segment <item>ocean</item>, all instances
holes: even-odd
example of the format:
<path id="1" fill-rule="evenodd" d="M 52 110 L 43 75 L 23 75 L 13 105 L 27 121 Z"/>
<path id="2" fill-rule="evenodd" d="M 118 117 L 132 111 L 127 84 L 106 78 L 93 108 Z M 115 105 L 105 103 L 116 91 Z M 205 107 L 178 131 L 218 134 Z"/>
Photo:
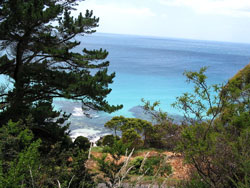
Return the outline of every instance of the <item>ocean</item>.
<path id="1" fill-rule="evenodd" d="M 84 116 L 81 110 L 81 105 L 78 103 L 62 100 L 55 101 L 55 106 L 67 112 L 72 113 L 71 120 L 71 136 L 74 138 L 80 135 L 87 136 L 93 141 L 102 135 L 108 134 L 111 132 L 104 128 L 104 123 L 116 115 L 122 115 L 126 117 L 134 117 L 143 118 L 143 112 L 139 106 L 142 105 L 141 99 L 143 98 L 152 102 L 157 101 L 161 102 L 160 106 L 163 111 L 167 111 L 171 115 L 180 115 L 182 113 L 171 107 L 172 103 L 185 92 L 192 91 L 193 86 L 185 82 L 184 71 L 197 71 L 204 66 L 208 66 L 207 75 L 209 84 L 224 83 L 250 62 L 250 44 L 243 44 L 223 42 L 190 40 L 170 38 L 109 34 L 96 33 L 95 34 L 84 36 L 77 39 L 81 41 L 81 45 L 77 47 L 76 51 L 80 51 L 84 48 L 91 49 L 106 49 L 109 53 L 107 60 L 110 61 L 109 72 L 116 72 L 116 76 L 112 85 L 110 85 L 112 92 L 107 98 L 110 104 L 123 104 L 125 108 L 112 114 L 100 112 L 91 112 L 91 119 Z"/>

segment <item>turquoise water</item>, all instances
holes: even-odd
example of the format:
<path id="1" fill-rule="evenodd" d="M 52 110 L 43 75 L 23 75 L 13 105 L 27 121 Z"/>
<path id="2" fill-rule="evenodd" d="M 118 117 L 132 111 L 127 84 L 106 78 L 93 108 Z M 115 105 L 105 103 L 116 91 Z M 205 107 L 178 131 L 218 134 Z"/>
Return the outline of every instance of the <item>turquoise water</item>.
<path id="1" fill-rule="evenodd" d="M 222 42 L 204 41 L 164 38 L 137 36 L 109 34 L 102 34 L 98 33 L 93 35 L 87 36 L 80 38 L 83 44 L 76 50 L 81 50 L 82 48 L 93 49 L 103 48 L 109 50 L 109 55 L 107 59 L 110 63 L 109 72 L 116 72 L 116 78 L 111 86 L 112 92 L 107 99 L 111 104 L 123 104 L 124 108 L 116 113 L 110 114 L 100 113 L 94 112 L 93 118 L 89 119 L 80 115 L 76 116 L 73 115 L 71 119 L 72 123 L 71 128 L 76 134 L 78 130 L 84 130 L 87 135 L 92 134 L 88 132 L 91 129 L 98 131 L 93 134 L 98 135 L 109 132 L 103 128 L 103 124 L 113 116 L 118 115 L 123 115 L 129 117 L 143 117 L 142 110 L 137 106 L 142 104 L 141 99 L 153 101 L 161 101 L 161 108 L 171 114 L 181 115 L 182 114 L 170 106 L 175 101 L 176 97 L 187 91 L 191 91 L 193 85 L 188 85 L 185 81 L 183 74 L 184 70 L 189 70 L 198 71 L 201 67 L 205 66 L 209 67 L 207 71 L 208 81 L 210 84 L 226 82 L 229 79 L 236 73 L 250 62 L 250 44 L 226 43 Z M 75 110 L 80 108 L 80 104 L 64 104 L 59 102 L 62 108 L 67 111 Z M 67 109 L 71 105 L 71 110 Z"/>
<path id="2" fill-rule="evenodd" d="M 82 39 L 83 46 L 87 48 L 103 48 L 109 50 L 110 70 L 116 72 L 116 77 L 112 86 L 113 92 L 107 97 L 111 104 L 123 104 L 124 108 L 120 111 L 115 113 L 127 116 L 132 116 L 130 109 L 135 106 L 141 104 L 141 98 L 153 101 L 160 100 L 162 104 L 161 107 L 165 110 L 171 113 L 179 113 L 169 105 L 174 102 L 176 97 L 181 95 L 182 93 L 190 90 L 192 86 L 188 86 L 182 73 L 186 70 L 198 70 L 205 65 L 209 67 L 207 73 L 210 83 L 219 83 L 224 82 L 234 75 L 240 69 L 250 62 L 250 44 L 243 44 L 216 42 L 190 40 L 146 37 L 138 36 L 117 35 L 107 34 L 96 34 Z"/>
<path id="3" fill-rule="evenodd" d="M 161 108 L 171 114 L 182 114 L 171 107 L 176 97 L 187 91 L 191 91 L 193 85 L 188 85 L 185 81 L 183 74 L 184 70 L 193 70 L 197 71 L 204 66 L 208 66 L 207 74 L 209 83 L 220 83 L 225 82 L 250 62 L 250 44 L 244 44 L 204 41 L 178 39 L 123 35 L 97 33 L 79 38 L 78 39 L 83 43 L 75 50 L 80 51 L 84 48 L 91 49 L 97 49 L 101 48 L 106 49 L 109 53 L 108 59 L 110 62 L 109 72 L 116 72 L 116 76 L 112 85 L 110 85 L 112 91 L 107 99 L 112 105 L 121 104 L 125 105 L 123 109 L 113 114 L 108 114 L 101 112 L 91 112 L 92 118 L 90 119 L 84 116 L 81 112 L 81 105 L 70 101 L 60 100 L 55 101 L 55 107 L 60 108 L 67 112 L 72 113 L 71 124 L 72 136 L 82 135 L 90 137 L 93 139 L 110 131 L 103 128 L 103 124 L 113 116 L 118 115 L 123 115 L 129 117 L 143 117 L 142 111 L 137 105 L 142 105 L 141 98 L 152 101 L 161 101 Z"/>

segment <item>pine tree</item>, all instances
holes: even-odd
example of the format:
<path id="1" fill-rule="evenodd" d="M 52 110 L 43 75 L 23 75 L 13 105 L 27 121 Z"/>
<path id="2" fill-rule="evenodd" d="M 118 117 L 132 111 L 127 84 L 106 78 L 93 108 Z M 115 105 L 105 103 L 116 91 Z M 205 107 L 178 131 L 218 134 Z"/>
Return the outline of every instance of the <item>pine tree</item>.
<path id="1" fill-rule="evenodd" d="M 105 98 L 111 91 L 109 86 L 113 81 L 115 73 L 108 74 L 109 61 L 104 61 L 108 54 L 107 50 L 91 50 L 83 49 L 81 53 L 74 51 L 74 48 L 80 45 L 79 36 L 82 38 L 84 35 L 93 33 L 98 25 L 99 19 L 94 16 L 92 11 L 86 11 L 85 15 L 80 14 L 75 18 L 71 15 L 71 11 L 77 7 L 78 0 L 0 0 L 0 75 L 4 75 L 8 77 L 11 83 L 7 89 L 1 86 L 0 95 L 0 127 L 7 123 L 10 119 L 17 123 L 20 119 L 25 122 L 29 116 L 34 121 L 26 125 L 33 131 L 36 139 L 41 138 L 43 142 L 43 149 L 46 153 L 52 147 L 49 147 L 59 141 L 66 147 L 71 144 L 68 135 L 68 128 L 69 124 L 64 125 L 69 116 L 53 109 L 53 100 L 57 98 L 63 98 L 81 102 L 85 111 L 91 109 L 105 111 L 110 113 L 121 108 L 121 105 L 115 106 L 109 105 Z"/>
<path id="2" fill-rule="evenodd" d="M 10 118 L 14 121 L 25 118 L 31 111 L 35 114 L 46 111 L 48 112 L 37 115 L 42 117 L 40 121 L 46 122 L 50 118 L 58 117 L 60 113 L 53 111 L 51 105 L 54 98 L 64 98 L 81 102 L 84 109 L 92 109 L 110 112 L 120 109 L 123 106 L 112 106 L 104 99 L 112 90 L 108 87 L 113 81 L 115 73 L 109 74 L 108 71 L 109 62 L 104 60 L 109 53 L 105 50 L 91 50 L 83 49 L 81 53 L 74 52 L 74 48 L 80 44 L 76 37 L 95 32 L 94 28 L 98 26 L 99 18 L 93 17 L 93 12 L 87 10 L 84 17 L 81 12 L 77 18 L 71 17 L 71 11 L 75 9 L 77 5 L 77 0 L 0 0 L 0 74 L 8 76 L 13 84 L 13 87 L 6 92 L 0 94 L 2 99 L 1 103 L 0 124 L 5 124 Z"/>

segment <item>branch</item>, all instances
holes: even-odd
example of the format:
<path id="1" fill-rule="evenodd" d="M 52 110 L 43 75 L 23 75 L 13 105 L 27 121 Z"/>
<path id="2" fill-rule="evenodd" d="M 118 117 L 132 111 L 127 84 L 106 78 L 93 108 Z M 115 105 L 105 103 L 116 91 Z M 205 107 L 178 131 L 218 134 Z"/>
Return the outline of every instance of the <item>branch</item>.
<path id="1" fill-rule="evenodd" d="M 207 96 L 207 101 L 208 99 L 210 109 L 212 109 L 212 113 L 214 117 L 215 116 L 214 111 L 212 107 L 213 107 L 212 104 L 210 96 L 210 93 L 208 92 L 207 85 L 204 83 L 200 83 L 201 86 L 205 92 L 205 93 Z"/>
<path id="2" fill-rule="evenodd" d="M 61 188 L 61 184 L 60 184 L 59 180 L 57 180 L 58 186 L 58 188 Z"/>
<path id="3" fill-rule="evenodd" d="M 29 166 L 29 170 L 32 182 L 32 187 L 35 188 L 34 183 L 34 181 L 32 171 L 30 165 Z"/>
<path id="4" fill-rule="evenodd" d="M 68 188 L 70 188 L 71 182 L 72 184 L 73 179 L 75 176 L 76 175 L 73 175 L 69 183 Z"/>

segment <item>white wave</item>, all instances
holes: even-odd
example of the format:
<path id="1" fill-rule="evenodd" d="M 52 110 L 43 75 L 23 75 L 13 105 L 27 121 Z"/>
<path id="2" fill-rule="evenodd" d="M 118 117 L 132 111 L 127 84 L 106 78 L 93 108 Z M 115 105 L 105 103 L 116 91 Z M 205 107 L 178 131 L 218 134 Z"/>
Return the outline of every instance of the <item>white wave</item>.
<path id="1" fill-rule="evenodd" d="M 79 136 L 83 136 L 88 138 L 91 142 L 96 142 L 100 137 L 100 135 L 101 131 L 93 129 L 94 128 L 83 128 L 79 129 L 76 129 L 71 131 L 70 137 L 71 137 L 73 141 Z"/>
<path id="2" fill-rule="evenodd" d="M 84 116 L 85 116 L 83 112 L 82 108 L 76 107 L 73 109 L 73 111 L 72 115 L 75 116 L 79 117 Z"/>
<path id="3" fill-rule="evenodd" d="M 93 118 L 98 118 L 100 116 L 96 114 L 95 114 L 90 116 Z"/>
<path id="4" fill-rule="evenodd" d="M 73 110 L 73 111 L 72 115 L 76 117 L 82 117 L 86 116 L 83 112 L 82 108 L 78 107 L 75 107 Z M 93 118 L 97 118 L 100 116 L 96 113 L 93 113 L 89 115 L 91 116 L 89 117 Z"/>

